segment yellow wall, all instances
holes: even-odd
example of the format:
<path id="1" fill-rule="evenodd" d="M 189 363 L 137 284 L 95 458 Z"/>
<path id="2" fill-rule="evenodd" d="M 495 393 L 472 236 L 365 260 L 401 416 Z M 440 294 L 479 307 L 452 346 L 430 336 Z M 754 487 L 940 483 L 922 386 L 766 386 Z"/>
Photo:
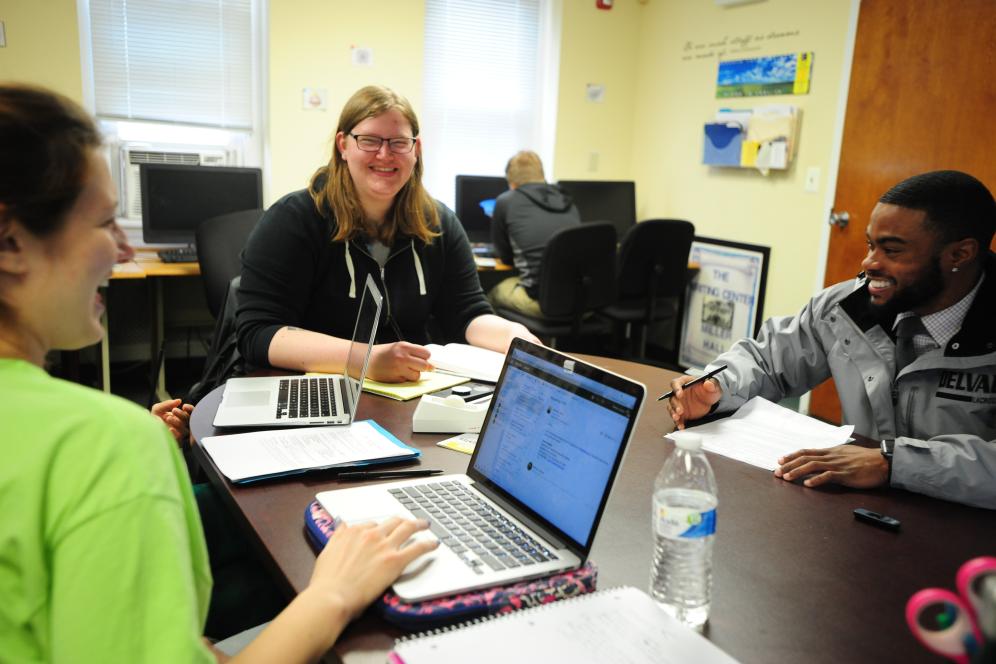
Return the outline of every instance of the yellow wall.
<path id="1" fill-rule="evenodd" d="M 47 0 L 43 2 L 23 0 L 0 0 L 0 20 L 4 21 L 7 47 L 0 49 L 0 81 L 12 81 L 29 82 L 48 87 L 82 103 L 82 82 L 76 4 L 75 0 Z"/>
<path id="2" fill-rule="evenodd" d="M 407 0 L 378 0 L 376 10 L 371 12 L 371 3 L 360 0 L 270 0 L 269 7 L 268 127 L 270 191 L 268 204 L 285 193 L 305 187 L 315 169 L 328 161 L 332 137 L 343 103 L 360 87 L 370 84 L 386 85 L 408 98 L 418 114 L 421 105 L 424 3 Z M 328 89 L 327 111 L 302 110 L 302 90 L 307 87 Z M 351 56 L 351 46 L 373 49 L 373 66 L 353 66 Z"/>
<path id="3" fill-rule="evenodd" d="M 633 179 L 633 111 L 637 93 L 638 37 L 643 8 L 634 0 L 618 0 L 610 11 L 597 9 L 593 1 L 564 0 L 563 9 L 555 161 L 551 179 Z M 604 101 L 597 103 L 586 100 L 586 87 L 588 83 L 606 86 Z"/>
<path id="4" fill-rule="evenodd" d="M 819 252 L 823 234 L 826 195 L 851 0 L 771 0 L 727 9 L 698 0 L 617 0 L 611 11 L 598 10 L 590 0 L 563 0 L 554 179 L 635 179 L 639 218 L 676 217 L 693 220 L 699 234 L 765 245 L 772 247 L 765 315 L 795 312 L 811 294 L 822 269 Z M 421 107 L 424 4 L 407 0 L 378 0 L 376 13 L 362 0 L 273 0 L 269 3 L 267 81 L 268 204 L 285 193 L 304 187 L 313 171 L 328 159 L 331 135 L 343 102 L 358 88 L 369 83 L 384 84 L 409 97 L 418 112 Z M 46 84 L 78 100 L 82 97 L 75 1 L 15 2 L 0 0 L 0 19 L 6 20 L 8 47 L 0 50 L 0 77 Z M 702 125 L 720 108 L 779 102 L 798 104 L 803 110 L 799 147 L 793 168 L 766 176 L 742 169 L 711 169 L 701 164 Z M 778 39 L 751 40 L 750 50 L 735 54 L 728 45 L 723 59 L 804 51 L 816 52 L 810 95 L 728 100 L 714 98 L 718 49 L 707 46 L 728 36 L 767 35 L 773 31 L 799 33 Z M 328 89 L 328 111 L 302 110 L 303 87 Z M 351 46 L 372 48 L 374 65 L 366 67 L 351 64 Z M 803 192 L 806 169 L 813 166 L 822 170 L 818 193 Z M 605 100 L 600 104 L 585 100 L 585 85 L 590 83 L 605 85 Z M 707 45 L 686 53 L 686 43 Z M 592 153 L 597 153 L 597 163 L 592 171 Z"/>
<path id="5" fill-rule="evenodd" d="M 640 218 L 674 217 L 692 220 L 699 235 L 771 246 L 771 255 L 764 316 L 796 313 L 810 296 L 822 270 L 820 248 L 825 226 L 825 189 L 833 154 L 833 141 L 851 2 L 847 0 L 773 0 L 731 8 L 718 7 L 712 2 L 650 0 L 642 9 L 634 134 L 640 137 L 633 161 L 638 197 L 638 214 Z M 765 176 L 748 169 L 712 169 L 701 164 L 703 127 L 719 108 L 743 108 L 770 103 L 791 103 L 803 109 L 797 158 L 790 170 Z M 807 51 L 815 52 L 810 94 L 803 96 L 760 97 L 744 99 L 715 99 L 718 56 L 724 50 L 723 60 Z M 797 36 L 750 41 L 750 50 L 735 54 L 731 46 L 713 48 L 708 45 L 729 38 L 798 31 Z M 805 170 L 815 166 L 821 169 L 818 193 L 804 192 Z"/>

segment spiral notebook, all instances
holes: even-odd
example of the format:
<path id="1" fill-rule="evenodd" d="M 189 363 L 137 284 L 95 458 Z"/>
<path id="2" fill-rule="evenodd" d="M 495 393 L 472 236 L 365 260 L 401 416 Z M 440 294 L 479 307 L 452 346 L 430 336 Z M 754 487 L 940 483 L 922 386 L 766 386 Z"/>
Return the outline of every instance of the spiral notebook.
<path id="1" fill-rule="evenodd" d="M 566 600 L 399 639 L 387 660 L 393 664 L 441 664 L 473 662 L 477 664 L 505 664 L 509 662 L 561 662 L 586 663 L 625 662 L 629 664 L 675 664 L 693 662 L 700 664 L 729 664 L 737 662 L 698 633 L 681 624 L 665 613 L 646 593 L 631 587 L 620 587 L 579 596 Z"/>

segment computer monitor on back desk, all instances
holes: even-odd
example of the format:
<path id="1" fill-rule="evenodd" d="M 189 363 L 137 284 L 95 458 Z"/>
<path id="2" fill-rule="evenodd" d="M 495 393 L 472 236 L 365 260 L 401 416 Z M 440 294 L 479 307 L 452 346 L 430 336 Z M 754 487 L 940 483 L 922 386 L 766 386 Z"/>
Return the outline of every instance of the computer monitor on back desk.
<path id="1" fill-rule="evenodd" d="M 561 180 L 556 183 L 564 192 L 570 195 L 578 209 L 582 222 L 597 222 L 604 221 L 611 222 L 617 230 L 617 237 L 620 242 L 627 231 L 636 224 L 635 185 L 634 181 L 591 181 Z"/>
<path id="2" fill-rule="evenodd" d="M 140 169 L 143 239 L 147 243 L 193 244 L 197 227 L 204 220 L 227 213 L 262 208 L 262 175 L 260 169 L 213 166 L 188 166 L 157 164 L 141 164 Z"/>
<path id="3" fill-rule="evenodd" d="M 509 189 L 505 177 L 489 176 L 457 175 L 455 183 L 455 211 L 471 243 L 491 243 L 491 217 L 495 198 Z"/>

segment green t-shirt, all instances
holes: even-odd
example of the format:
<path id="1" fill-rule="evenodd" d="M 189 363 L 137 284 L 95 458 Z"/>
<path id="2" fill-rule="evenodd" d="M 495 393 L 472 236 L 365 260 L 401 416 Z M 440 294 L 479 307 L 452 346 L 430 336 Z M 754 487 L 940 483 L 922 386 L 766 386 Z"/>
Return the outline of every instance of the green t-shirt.
<path id="1" fill-rule="evenodd" d="M 206 547 L 197 508 L 181 456 L 167 429 L 147 412 L 127 401 L 48 376 L 41 368 L 24 361 L 0 358 L 0 428 L 0 658 L 0 662 L 214 662 L 214 658 L 200 640 L 209 602 L 211 583 Z"/>

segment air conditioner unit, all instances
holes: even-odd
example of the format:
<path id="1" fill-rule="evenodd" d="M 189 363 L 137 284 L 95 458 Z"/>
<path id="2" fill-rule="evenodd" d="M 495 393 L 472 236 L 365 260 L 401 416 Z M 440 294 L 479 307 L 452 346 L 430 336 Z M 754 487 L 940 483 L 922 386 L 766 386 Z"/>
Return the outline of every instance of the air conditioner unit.
<path id="1" fill-rule="evenodd" d="M 168 146 L 129 142 L 121 144 L 111 151 L 112 157 L 116 162 L 120 201 L 119 216 L 139 222 L 142 218 L 142 206 L 140 176 L 140 164 L 166 164 L 200 166 L 241 166 L 241 154 L 238 149 L 227 146 L 208 147 L 200 146 Z"/>

